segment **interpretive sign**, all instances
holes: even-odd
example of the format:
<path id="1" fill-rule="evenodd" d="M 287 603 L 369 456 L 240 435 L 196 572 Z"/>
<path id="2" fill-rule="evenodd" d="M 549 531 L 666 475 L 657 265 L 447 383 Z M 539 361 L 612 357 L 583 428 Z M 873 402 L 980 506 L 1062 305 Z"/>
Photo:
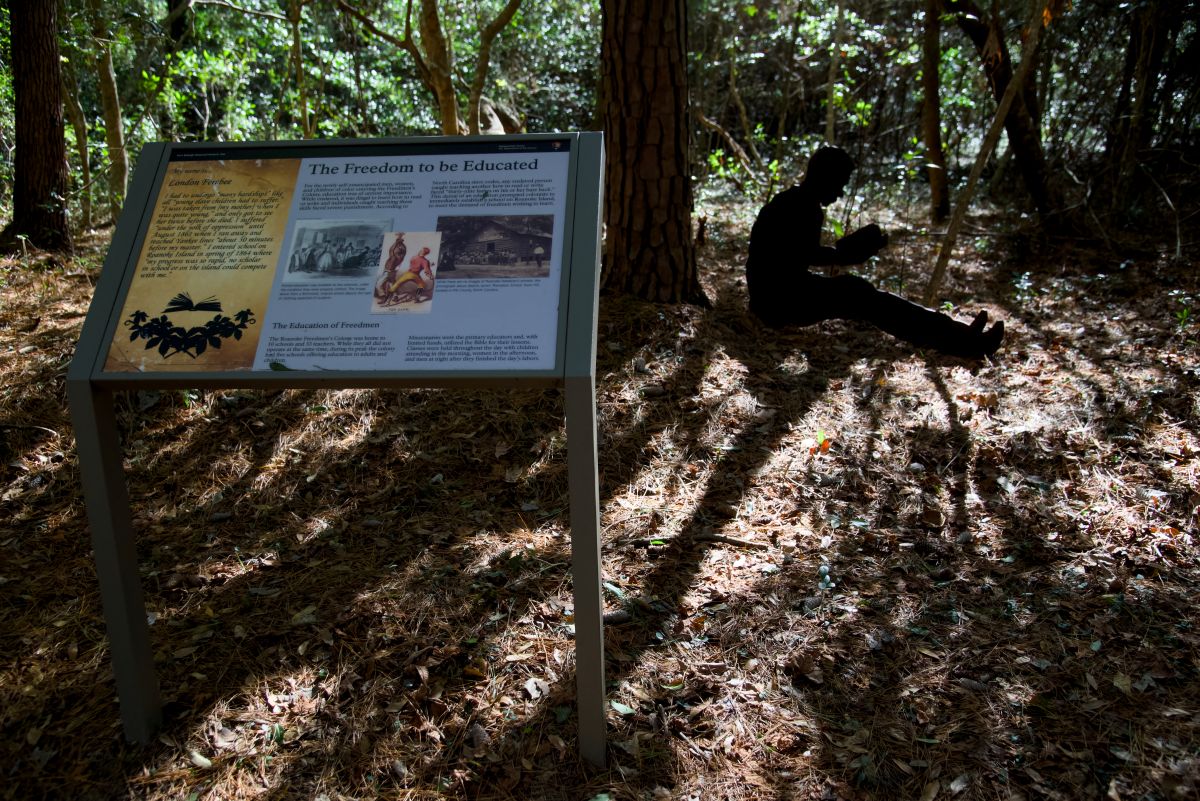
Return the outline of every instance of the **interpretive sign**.
<path id="1" fill-rule="evenodd" d="M 404 147 L 324 146 L 308 156 L 279 157 L 280 148 L 172 148 L 165 164 L 145 236 L 104 365 L 104 372 L 339 370 L 547 370 L 555 368 L 571 156 L 570 140 L 545 139 Z"/>
<path id="2" fill-rule="evenodd" d="M 581 753 L 595 764 L 604 761 L 604 690 L 594 378 L 602 151 L 599 133 L 526 136 L 232 144 L 151 144 L 144 149 L 68 374 L 68 391 L 125 728 L 131 739 L 148 740 L 160 719 L 158 687 L 152 661 L 111 392 L 122 388 L 237 387 L 561 386 L 566 393 Z"/>

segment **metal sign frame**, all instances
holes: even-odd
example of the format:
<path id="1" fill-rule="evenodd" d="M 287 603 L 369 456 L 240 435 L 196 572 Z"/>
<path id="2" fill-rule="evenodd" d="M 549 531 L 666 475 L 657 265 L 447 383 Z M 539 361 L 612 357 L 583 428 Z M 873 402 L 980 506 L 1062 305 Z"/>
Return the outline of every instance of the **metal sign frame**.
<path id="1" fill-rule="evenodd" d="M 594 765 L 604 765 L 606 747 L 605 696 L 595 375 L 601 209 L 604 170 L 602 135 L 597 132 L 499 137 L 430 137 L 372 140 L 220 144 L 152 143 L 143 150 L 68 372 L 67 393 L 76 439 L 80 470 L 125 734 L 131 741 L 147 743 L 161 724 L 161 702 L 137 560 L 131 510 L 113 404 L 113 392 L 126 389 L 215 388 L 304 389 L 439 387 L 561 387 L 566 421 L 580 754 Z M 550 139 L 566 142 L 570 146 L 555 360 L 552 370 L 408 370 L 156 372 L 105 372 L 104 364 L 153 214 L 169 160 L 194 153 L 199 159 L 215 152 L 265 153 L 264 158 L 295 158 L 327 153 L 369 155 L 466 152 L 501 142 L 536 142 Z"/>

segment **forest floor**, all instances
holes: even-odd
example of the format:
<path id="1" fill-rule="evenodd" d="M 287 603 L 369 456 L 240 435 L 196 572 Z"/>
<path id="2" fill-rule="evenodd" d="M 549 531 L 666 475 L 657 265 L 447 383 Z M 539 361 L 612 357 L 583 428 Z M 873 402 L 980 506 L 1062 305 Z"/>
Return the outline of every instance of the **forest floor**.
<path id="1" fill-rule="evenodd" d="M 977 216 L 942 289 L 964 320 L 981 307 L 1009 326 L 996 362 L 976 365 L 916 352 L 863 325 L 836 323 L 785 333 L 766 330 L 747 314 L 741 263 L 753 209 L 708 200 L 709 238 L 700 258 L 712 308 L 656 306 L 621 298 L 602 299 L 598 367 L 604 555 L 610 751 L 607 769 L 593 769 L 576 758 L 566 453 L 561 396 L 555 391 L 171 391 L 120 393 L 117 409 L 166 722 L 156 742 L 132 747 L 122 738 L 63 382 L 108 240 L 97 236 L 66 264 L 41 255 L 1 263 L 0 333 L 0 798 L 141 799 L 826 799 L 1195 799 L 1200 791 L 1200 373 L 1197 266 L 1146 253 L 1126 260 L 1078 242 L 1056 248 Z M 934 241 L 898 235 L 869 275 L 892 289 L 905 274 L 914 295 Z"/>

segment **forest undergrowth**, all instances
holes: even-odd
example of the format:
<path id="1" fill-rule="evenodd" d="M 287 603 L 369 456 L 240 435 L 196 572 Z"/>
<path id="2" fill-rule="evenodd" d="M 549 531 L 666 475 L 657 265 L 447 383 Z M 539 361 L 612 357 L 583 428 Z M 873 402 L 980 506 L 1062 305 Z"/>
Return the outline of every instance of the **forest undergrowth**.
<path id="1" fill-rule="evenodd" d="M 766 330 L 747 314 L 741 265 L 752 209 L 709 201 L 708 241 L 699 255 L 712 308 L 655 306 L 623 298 L 602 298 L 598 360 L 610 751 L 605 771 L 576 758 L 565 436 L 557 391 L 172 391 L 121 393 L 117 405 L 166 722 L 154 744 L 126 745 L 121 732 L 63 382 L 107 242 L 98 235 L 66 262 L 39 253 L 0 264 L 0 470 L 0 797 L 15 799 L 698 799 L 1192 799 L 1200 792 L 1200 571 L 1197 520 L 1200 504 L 1200 294 L 1196 266 L 1152 254 L 1124 258 L 1083 242 L 1050 244 L 977 216 L 942 289 L 964 319 L 984 308 L 1010 332 L 996 361 L 981 366 L 916 352 L 860 324 L 836 323 L 785 333 Z M 870 270 L 875 281 L 919 295 L 935 241 L 892 226 L 893 244 Z"/>

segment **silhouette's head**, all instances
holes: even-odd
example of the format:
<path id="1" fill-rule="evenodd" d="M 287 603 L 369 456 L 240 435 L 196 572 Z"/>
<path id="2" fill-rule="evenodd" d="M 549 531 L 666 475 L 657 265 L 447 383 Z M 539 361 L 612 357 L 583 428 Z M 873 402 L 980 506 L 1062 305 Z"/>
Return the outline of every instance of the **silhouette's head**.
<path id="1" fill-rule="evenodd" d="M 823 205 L 829 205 L 841 197 L 854 167 L 854 162 L 845 151 L 838 147 L 824 146 L 815 151 L 809 160 L 804 182 L 816 192 L 818 201 Z"/>

